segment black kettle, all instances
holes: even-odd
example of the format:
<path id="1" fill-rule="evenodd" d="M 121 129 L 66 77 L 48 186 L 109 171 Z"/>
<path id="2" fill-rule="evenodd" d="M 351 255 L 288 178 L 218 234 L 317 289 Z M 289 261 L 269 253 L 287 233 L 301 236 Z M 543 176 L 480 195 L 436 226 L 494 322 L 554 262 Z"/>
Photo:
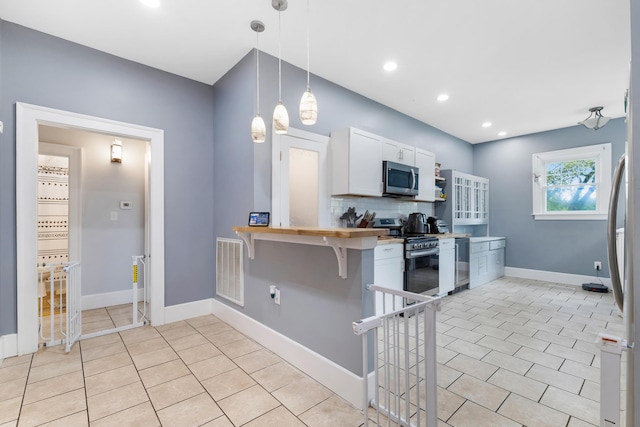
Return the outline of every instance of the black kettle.
<path id="1" fill-rule="evenodd" d="M 406 229 L 406 234 L 429 234 L 429 226 L 426 215 L 423 213 L 415 212 L 417 213 L 411 213 L 408 217 Z"/>

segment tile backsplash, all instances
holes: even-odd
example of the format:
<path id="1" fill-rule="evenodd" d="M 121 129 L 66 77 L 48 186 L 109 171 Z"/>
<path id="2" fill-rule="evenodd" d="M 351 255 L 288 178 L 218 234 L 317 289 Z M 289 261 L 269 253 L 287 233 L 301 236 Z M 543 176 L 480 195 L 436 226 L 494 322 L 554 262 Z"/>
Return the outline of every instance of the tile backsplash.
<path id="1" fill-rule="evenodd" d="M 409 214 L 415 212 L 420 212 L 424 213 L 428 216 L 434 216 L 434 204 L 429 202 L 418 202 L 395 199 L 396 198 L 370 197 L 332 197 L 330 205 L 331 217 L 331 227 L 344 227 L 343 222 L 340 218 L 347 210 L 350 207 L 355 207 L 357 215 L 363 215 L 367 210 L 371 213 L 375 213 L 377 218 L 401 218 L 406 220 Z"/>

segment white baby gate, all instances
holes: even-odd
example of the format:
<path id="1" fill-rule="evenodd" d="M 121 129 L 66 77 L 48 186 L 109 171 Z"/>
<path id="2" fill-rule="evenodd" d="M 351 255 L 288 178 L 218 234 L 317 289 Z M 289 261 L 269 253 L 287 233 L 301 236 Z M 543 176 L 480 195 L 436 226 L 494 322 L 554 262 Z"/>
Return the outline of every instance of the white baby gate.
<path id="1" fill-rule="evenodd" d="M 43 341 L 44 346 L 63 344 L 67 345 L 64 351 L 69 352 L 73 344 L 81 337 L 81 313 L 80 262 L 68 262 L 44 265 L 40 272 L 39 280 L 42 285 L 40 301 L 40 316 L 39 321 L 40 337 Z M 47 280 L 49 285 L 49 298 L 50 316 L 48 317 L 49 335 L 45 336 L 44 318 L 43 313 L 45 300 L 44 291 Z M 60 311 L 57 323 L 55 312 L 56 308 Z M 44 274 L 48 270 L 49 278 L 44 280 Z M 59 328 L 56 332 L 56 323 Z M 56 292 L 57 294 L 57 306 L 56 303 Z M 64 309 L 65 315 L 61 314 Z"/>
<path id="2" fill-rule="evenodd" d="M 365 426 L 369 426 L 368 406 L 374 407 L 376 425 L 424 426 L 429 427 L 437 427 L 436 340 L 436 333 L 435 329 L 436 313 L 440 308 L 440 298 L 428 296 L 371 285 L 367 285 L 368 290 L 381 294 L 383 314 L 369 317 L 353 323 L 354 334 L 362 336 L 363 366 L 363 391 Z M 373 375 L 369 374 L 369 339 L 371 335 L 373 343 Z M 369 383 L 369 375 L 374 377 L 373 384 Z"/>
<path id="3" fill-rule="evenodd" d="M 44 346 L 65 344 L 67 353 L 77 340 L 90 338 L 142 326 L 148 322 L 147 315 L 148 292 L 145 256 L 132 256 L 132 320 L 131 324 L 107 329 L 88 334 L 82 334 L 81 280 L 80 263 L 76 262 L 49 264 L 42 266 L 39 278 L 41 285 L 39 331 Z M 45 296 L 44 287 L 48 283 L 49 289 L 49 305 L 52 313 L 47 317 L 43 315 Z M 139 284 L 140 276 L 142 276 L 142 308 L 139 307 Z M 43 274 L 48 271 L 50 277 L 46 280 Z M 55 309 L 60 310 L 59 314 L 55 316 Z"/>

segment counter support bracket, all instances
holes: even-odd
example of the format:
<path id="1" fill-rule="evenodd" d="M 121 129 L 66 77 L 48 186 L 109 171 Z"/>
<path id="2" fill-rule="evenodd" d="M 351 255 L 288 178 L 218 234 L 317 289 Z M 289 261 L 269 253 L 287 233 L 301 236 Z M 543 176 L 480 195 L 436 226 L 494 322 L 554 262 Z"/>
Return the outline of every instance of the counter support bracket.
<path id="1" fill-rule="evenodd" d="M 255 259 L 255 251 L 256 241 L 260 240 L 276 242 L 281 242 L 319 246 L 327 246 L 332 248 L 336 256 L 338 263 L 339 276 L 345 280 L 347 277 L 347 249 L 360 250 L 374 249 L 377 245 L 377 235 L 368 235 L 352 237 L 323 236 L 318 234 L 310 235 L 312 234 L 287 233 L 288 228 L 284 228 L 282 233 L 275 232 L 274 229 L 255 230 L 244 227 L 234 227 L 235 234 L 243 240 L 247 247 L 248 251 L 248 255 L 250 259 Z"/>
<path id="2" fill-rule="evenodd" d="M 245 233 L 236 231 L 236 234 L 245 242 L 246 246 L 247 246 L 249 259 L 255 259 L 255 253 L 254 234 L 252 233 Z"/>
<path id="3" fill-rule="evenodd" d="M 347 277 L 347 249 L 345 245 L 344 239 L 324 237 L 324 241 L 333 249 L 336 255 L 338 263 L 339 275 L 341 278 L 346 279 Z"/>

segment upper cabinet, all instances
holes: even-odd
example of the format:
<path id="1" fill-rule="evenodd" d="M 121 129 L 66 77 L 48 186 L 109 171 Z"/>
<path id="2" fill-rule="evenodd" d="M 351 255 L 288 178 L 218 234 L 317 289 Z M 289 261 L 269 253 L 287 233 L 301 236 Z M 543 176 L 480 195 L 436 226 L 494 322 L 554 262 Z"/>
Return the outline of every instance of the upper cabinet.
<path id="1" fill-rule="evenodd" d="M 331 171 L 331 195 L 382 196 L 382 147 L 381 138 L 373 134 L 353 128 L 346 128 L 332 131 L 329 145 L 329 155 Z"/>
<path id="2" fill-rule="evenodd" d="M 382 160 L 392 161 L 410 166 L 415 166 L 415 147 L 405 144 L 400 143 L 395 141 L 382 138 Z"/>
<path id="3" fill-rule="evenodd" d="M 383 160 L 391 161 L 418 168 L 418 182 L 419 194 L 415 197 L 416 201 L 434 202 L 435 198 L 435 154 L 431 152 L 405 144 L 400 143 L 354 128 L 345 128 L 331 132 L 328 152 L 329 156 L 331 181 L 330 187 L 332 195 L 348 195 L 381 197 L 383 190 L 382 164 Z"/>
<path id="4" fill-rule="evenodd" d="M 415 165 L 419 170 L 419 193 L 415 200 L 420 201 L 424 201 L 431 202 L 435 201 L 435 154 L 431 152 L 418 148 L 415 148 Z"/>
<path id="5" fill-rule="evenodd" d="M 446 221 L 449 221 L 451 225 L 467 225 L 488 224 L 489 216 L 489 181 L 488 179 L 452 170 L 442 170 L 441 175 L 446 181 L 449 188 L 446 202 L 438 205 L 437 210 L 438 217 Z"/>

